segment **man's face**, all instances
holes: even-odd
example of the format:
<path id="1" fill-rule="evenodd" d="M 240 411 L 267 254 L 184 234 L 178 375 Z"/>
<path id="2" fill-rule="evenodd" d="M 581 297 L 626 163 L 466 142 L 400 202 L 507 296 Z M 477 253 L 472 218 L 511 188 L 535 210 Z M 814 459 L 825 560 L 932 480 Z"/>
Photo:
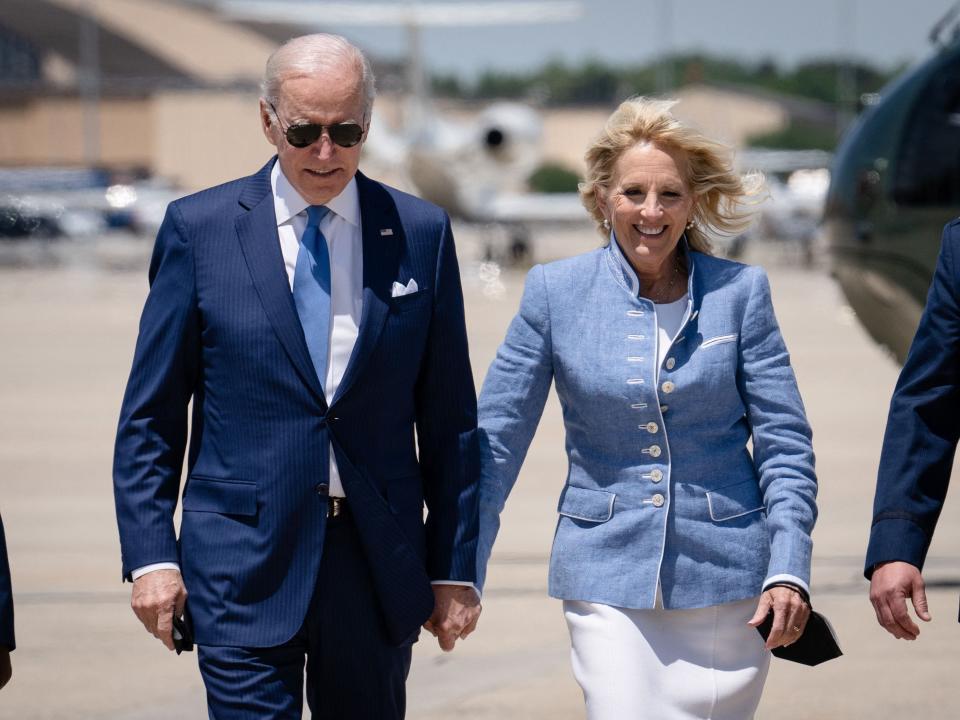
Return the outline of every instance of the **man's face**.
<path id="1" fill-rule="evenodd" d="M 369 125 L 369 118 L 363 118 L 363 97 L 359 74 L 353 66 L 346 64 L 307 76 L 292 77 L 283 81 L 276 106 L 279 124 L 263 99 L 260 104 L 261 121 L 265 137 L 276 147 L 280 165 L 286 177 L 305 200 L 314 205 L 322 205 L 341 193 L 357 171 L 363 140 L 352 147 L 346 148 L 333 144 L 326 129 L 314 143 L 302 148 L 291 146 L 283 132 L 290 126 L 305 123 L 317 123 L 325 126 L 345 122 L 364 124 L 364 131 Z"/>

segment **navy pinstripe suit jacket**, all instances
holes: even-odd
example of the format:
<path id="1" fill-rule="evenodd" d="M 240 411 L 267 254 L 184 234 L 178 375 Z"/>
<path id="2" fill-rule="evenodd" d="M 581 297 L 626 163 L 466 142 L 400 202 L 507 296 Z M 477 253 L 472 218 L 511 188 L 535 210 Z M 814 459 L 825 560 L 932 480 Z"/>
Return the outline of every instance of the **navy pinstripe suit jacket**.
<path id="1" fill-rule="evenodd" d="M 888 561 L 905 561 L 922 569 L 946 496 L 960 432 L 960 284 L 960 219 L 955 219 L 944 227 L 940 252 L 924 310 L 891 401 L 878 474 L 872 522 L 864 573 L 870 579 L 876 564 Z"/>
<path id="2" fill-rule="evenodd" d="M 9 650 L 15 649 L 14 621 L 14 613 L 10 575 L 2 517 L 0 519 L 0 647 L 5 647 Z"/>
<path id="3" fill-rule="evenodd" d="M 164 561 L 180 562 L 189 596 L 186 607 L 199 644 L 261 647 L 282 644 L 301 627 L 316 583 L 324 539 L 328 475 L 323 446 L 332 441 L 341 477 L 370 565 L 388 633 L 396 644 L 408 641 L 433 610 L 431 579 L 474 581 L 477 528 L 476 398 L 468 356 L 460 278 L 448 217 L 434 206 L 357 174 L 363 237 L 363 309 L 357 342 L 336 396 L 328 407 L 305 342 L 282 259 L 270 182 L 271 161 L 256 174 L 173 202 L 159 232 L 149 272 L 150 285 L 120 419 L 115 453 L 114 486 L 125 579 L 137 567 Z M 182 496 L 182 525 L 178 542 L 173 521 L 188 436 L 188 405 L 192 400 L 187 477 Z M 391 284 L 415 279 L 420 289 L 412 295 L 391 298 Z"/>

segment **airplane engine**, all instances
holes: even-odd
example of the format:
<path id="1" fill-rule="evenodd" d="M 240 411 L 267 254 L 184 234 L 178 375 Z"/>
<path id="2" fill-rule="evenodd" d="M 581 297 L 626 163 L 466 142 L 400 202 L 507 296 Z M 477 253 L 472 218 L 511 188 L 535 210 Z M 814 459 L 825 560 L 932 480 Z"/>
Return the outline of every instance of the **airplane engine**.
<path id="1" fill-rule="evenodd" d="M 528 106 L 515 103 L 498 103 L 487 108 L 481 115 L 477 123 L 476 135 L 477 143 L 482 149 L 484 156 L 500 168 L 509 167 L 513 173 L 525 177 L 535 168 L 540 156 L 540 143 L 542 131 L 541 121 L 536 112 Z"/>

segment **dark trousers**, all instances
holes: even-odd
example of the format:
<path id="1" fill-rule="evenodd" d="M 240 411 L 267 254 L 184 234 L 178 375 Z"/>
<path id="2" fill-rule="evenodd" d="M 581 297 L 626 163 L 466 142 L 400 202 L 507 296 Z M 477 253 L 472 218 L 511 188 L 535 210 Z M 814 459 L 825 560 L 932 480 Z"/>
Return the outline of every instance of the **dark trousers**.
<path id="1" fill-rule="evenodd" d="M 301 720 L 304 690 L 314 720 L 402 720 L 405 712 L 405 683 L 411 663 L 411 645 L 399 647 L 388 645 L 370 573 L 350 512 L 329 519 L 318 582 L 303 626 L 291 640 L 281 646 L 266 648 L 198 647 L 198 660 L 207 692 L 209 720 Z"/>

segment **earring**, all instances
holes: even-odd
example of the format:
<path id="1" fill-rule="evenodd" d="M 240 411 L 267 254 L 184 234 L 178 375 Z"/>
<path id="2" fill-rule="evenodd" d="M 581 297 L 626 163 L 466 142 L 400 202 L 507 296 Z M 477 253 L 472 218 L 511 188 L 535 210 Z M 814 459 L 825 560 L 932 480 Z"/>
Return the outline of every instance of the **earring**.
<path id="1" fill-rule="evenodd" d="M 602 223 L 603 229 L 609 231 L 610 229 L 610 223 L 609 219 L 605 218 L 604 219 Z"/>
<path id="2" fill-rule="evenodd" d="M 685 226 L 687 230 L 693 229 L 694 225 L 694 222 L 692 218 L 691 218 Z"/>

